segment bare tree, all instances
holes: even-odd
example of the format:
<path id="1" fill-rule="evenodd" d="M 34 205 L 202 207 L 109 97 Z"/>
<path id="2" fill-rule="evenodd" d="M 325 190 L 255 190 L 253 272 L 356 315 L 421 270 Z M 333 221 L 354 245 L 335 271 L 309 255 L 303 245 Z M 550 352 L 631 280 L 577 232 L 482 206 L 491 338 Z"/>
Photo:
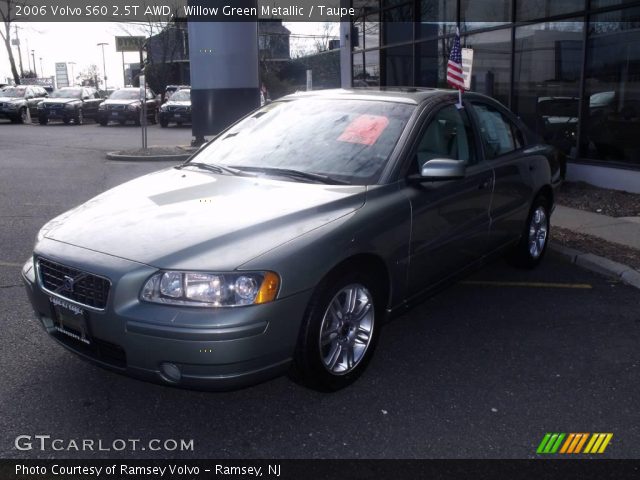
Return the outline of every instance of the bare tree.
<path id="1" fill-rule="evenodd" d="M 156 15 L 152 16 L 148 15 L 146 22 L 140 24 L 138 29 L 134 31 L 128 27 L 120 27 L 129 35 L 140 35 L 140 29 L 147 38 L 146 47 L 148 64 L 145 70 L 148 84 L 151 89 L 164 95 L 165 88 L 172 78 L 172 68 L 174 60 L 183 59 L 188 59 L 188 39 L 186 31 L 186 19 L 180 17 L 179 1 L 171 6 L 171 14 L 166 18 L 160 18 Z M 146 10 L 147 4 L 143 2 L 142 11 Z"/>
<path id="2" fill-rule="evenodd" d="M 19 2 L 16 0 L 0 0 L 0 18 L 3 24 L 0 30 L 0 36 L 4 43 L 8 55 L 13 77 L 16 84 L 20 84 L 20 76 L 17 69 L 16 64 L 11 46 L 11 26 L 14 19 L 14 11 Z"/>
<path id="3" fill-rule="evenodd" d="M 104 81 L 100 77 L 99 70 L 97 65 L 93 64 L 81 71 L 79 75 L 75 78 L 79 80 L 81 85 L 85 86 L 89 86 L 99 88 L 102 81 Z"/>
<path id="4" fill-rule="evenodd" d="M 335 34 L 336 26 L 335 22 L 323 22 L 319 34 L 315 36 L 315 48 L 317 52 L 323 52 L 329 50 L 329 44 L 330 40 L 337 38 Z"/>

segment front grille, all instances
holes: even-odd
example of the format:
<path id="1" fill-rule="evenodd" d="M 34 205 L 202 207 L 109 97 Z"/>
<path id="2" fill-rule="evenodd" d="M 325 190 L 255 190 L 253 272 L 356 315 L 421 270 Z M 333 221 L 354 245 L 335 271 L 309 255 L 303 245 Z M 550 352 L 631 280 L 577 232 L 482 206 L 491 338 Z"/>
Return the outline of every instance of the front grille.
<path id="1" fill-rule="evenodd" d="M 171 112 L 185 112 L 185 113 L 189 111 L 189 107 L 183 106 L 169 106 L 168 109 Z"/>
<path id="2" fill-rule="evenodd" d="M 64 104 L 51 104 L 47 106 L 51 109 L 60 109 L 64 107 Z"/>
<path id="3" fill-rule="evenodd" d="M 104 309 L 106 305 L 110 288 L 110 283 L 108 279 L 45 259 L 39 257 L 38 262 L 38 267 L 41 283 L 45 289 L 60 296 L 86 306 L 98 309 Z"/>
<path id="4" fill-rule="evenodd" d="M 126 106 L 127 105 L 108 105 L 108 109 L 114 111 L 118 111 L 125 110 Z"/>

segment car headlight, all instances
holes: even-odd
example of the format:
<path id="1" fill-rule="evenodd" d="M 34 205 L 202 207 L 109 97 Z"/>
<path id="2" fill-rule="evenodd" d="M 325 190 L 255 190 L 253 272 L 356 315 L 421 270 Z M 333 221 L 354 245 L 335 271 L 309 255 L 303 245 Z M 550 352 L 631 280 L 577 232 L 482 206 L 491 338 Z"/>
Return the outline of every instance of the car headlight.
<path id="1" fill-rule="evenodd" d="M 76 104 L 67 104 L 66 103 L 65 108 L 70 109 L 74 109 L 76 108 Z"/>
<path id="2" fill-rule="evenodd" d="M 128 105 L 128 110 L 135 111 L 139 110 L 140 106 L 137 104 L 130 104 L 132 105 Z"/>
<path id="3" fill-rule="evenodd" d="M 37 104 L 37 109 L 40 110 L 45 108 L 45 104 L 42 102 Z"/>
<path id="4" fill-rule="evenodd" d="M 98 110 L 104 110 L 106 109 L 106 105 L 102 104 L 101 103 L 98 107 Z"/>
<path id="5" fill-rule="evenodd" d="M 272 301 L 276 298 L 280 284 L 280 278 L 276 273 L 268 271 L 257 272 L 213 273 L 165 271 L 157 273 L 150 277 L 146 282 L 140 294 L 140 299 L 148 302 L 187 306 L 210 307 L 232 307 L 267 303 Z"/>
<path id="6" fill-rule="evenodd" d="M 161 111 L 159 112 L 166 112 L 168 107 L 166 105 L 162 105 L 159 110 Z"/>

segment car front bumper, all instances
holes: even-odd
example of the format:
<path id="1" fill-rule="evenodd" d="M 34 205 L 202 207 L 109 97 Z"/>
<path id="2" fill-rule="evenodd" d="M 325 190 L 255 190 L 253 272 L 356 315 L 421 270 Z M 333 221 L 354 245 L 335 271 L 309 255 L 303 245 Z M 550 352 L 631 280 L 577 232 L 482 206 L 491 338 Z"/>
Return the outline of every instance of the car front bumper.
<path id="1" fill-rule="evenodd" d="M 160 111 L 159 114 L 159 119 L 161 122 L 174 123 L 191 123 L 191 112 L 170 112 L 168 111 L 164 112 Z"/>
<path id="2" fill-rule="evenodd" d="M 140 120 L 141 115 L 139 110 L 134 111 L 128 110 L 119 110 L 115 111 L 105 110 L 99 110 L 96 115 L 96 119 L 98 122 L 105 121 L 112 121 L 116 122 L 127 121 L 136 121 Z"/>
<path id="3" fill-rule="evenodd" d="M 28 296 L 36 315 L 46 332 L 67 349 L 96 364 L 141 379 L 180 387 L 209 390 L 226 390 L 254 384 L 281 374 L 288 369 L 297 341 L 300 324 L 310 296 L 310 290 L 263 305 L 215 309 L 171 306 L 142 302 L 137 299 L 143 281 L 156 271 L 155 268 L 64 244 L 57 244 L 64 246 L 55 257 L 51 252 L 37 252 L 42 257 L 81 270 L 102 275 L 110 279 L 112 283 L 106 307 L 101 311 L 87 307 L 67 299 L 66 301 L 82 308 L 89 328 L 91 344 L 87 345 L 58 331 L 53 323 L 56 313 L 52 300 L 58 297 L 43 288 L 34 259 L 28 259 L 23 268 L 22 274 Z"/>

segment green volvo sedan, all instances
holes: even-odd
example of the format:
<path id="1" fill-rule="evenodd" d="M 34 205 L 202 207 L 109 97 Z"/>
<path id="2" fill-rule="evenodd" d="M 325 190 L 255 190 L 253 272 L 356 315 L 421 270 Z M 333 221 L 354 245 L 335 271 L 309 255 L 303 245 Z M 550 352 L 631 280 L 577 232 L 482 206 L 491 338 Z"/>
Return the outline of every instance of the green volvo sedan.
<path id="1" fill-rule="evenodd" d="M 428 89 L 354 89 L 304 93 L 289 96 L 260 108 L 219 134 L 183 164 L 138 178 L 108 191 L 48 222 L 39 232 L 34 252 L 22 270 L 29 298 L 45 331 L 65 348 L 97 364 L 142 379 L 180 387 L 217 390 L 246 386 L 287 372 L 296 381 L 324 392 L 349 386 L 364 371 L 375 350 L 383 322 L 495 256 L 506 253 L 517 266 L 533 267 L 543 258 L 547 244 L 555 189 L 560 184 L 562 156 L 552 147 L 540 143 L 521 121 L 498 102 L 469 92 L 459 105 L 457 92 Z"/>

